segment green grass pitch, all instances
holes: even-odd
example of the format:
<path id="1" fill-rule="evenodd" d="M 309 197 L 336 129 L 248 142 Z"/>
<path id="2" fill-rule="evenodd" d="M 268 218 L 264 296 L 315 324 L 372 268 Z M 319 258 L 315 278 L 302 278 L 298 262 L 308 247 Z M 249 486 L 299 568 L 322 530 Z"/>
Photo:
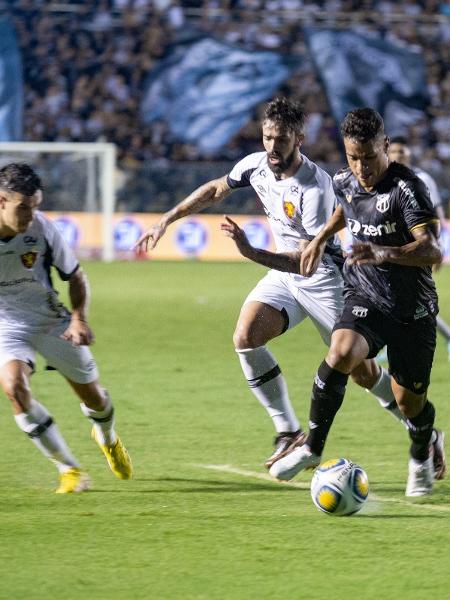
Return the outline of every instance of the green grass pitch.
<path id="1" fill-rule="evenodd" d="M 404 498 L 408 442 L 405 430 L 378 406 L 377 401 L 351 383 L 326 445 L 324 459 L 344 456 L 361 464 L 368 472 L 372 496 L 362 512 L 352 517 L 331 517 L 318 512 L 309 496 L 310 473 L 299 474 L 293 486 L 269 481 L 261 464 L 271 449 L 273 433 L 269 418 L 245 386 L 231 340 L 235 321 L 245 295 L 265 271 L 253 264 L 163 263 L 147 262 L 84 265 L 93 291 L 91 322 L 97 337 L 94 349 L 103 384 L 108 388 L 116 405 L 117 429 L 131 453 L 135 468 L 134 481 L 116 481 L 89 435 L 90 428 L 67 385 L 57 373 L 43 371 L 42 361 L 32 382 L 35 395 L 50 409 L 72 448 L 93 480 L 93 490 L 83 495 L 55 496 L 56 470 L 44 460 L 14 424 L 6 398 L 1 397 L 0 452 L 0 599 L 251 600 L 282 598 L 315 600 L 361 598 L 372 600 L 447 598 L 450 587 L 450 478 L 436 484 L 432 497 L 414 500 Z M 305 323 L 270 344 L 288 380 L 292 400 L 302 421 L 306 425 L 313 376 L 326 351 L 312 325 Z M 449 369 L 446 346 L 439 337 L 430 395 L 437 409 L 437 425 L 450 432 Z M 437 276 L 442 316 L 450 321 L 450 269 L 446 266 Z"/>

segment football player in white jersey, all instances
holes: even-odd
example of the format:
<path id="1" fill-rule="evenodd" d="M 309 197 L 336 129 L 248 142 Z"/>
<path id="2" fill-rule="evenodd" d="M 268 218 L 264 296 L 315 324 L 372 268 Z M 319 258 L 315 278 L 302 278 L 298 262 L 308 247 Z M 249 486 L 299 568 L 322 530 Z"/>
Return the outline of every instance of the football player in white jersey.
<path id="1" fill-rule="evenodd" d="M 87 279 L 72 252 L 57 229 L 38 209 L 42 199 L 42 185 L 40 179 L 29 165 L 21 163 L 11 163 L 0 169 L 0 385 L 11 402 L 16 423 L 42 453 L 56 465 L 60 480 L 56 493 L 82 492 L 89 487 L 89 480 L 70 450 L 49 412 L 33 395 L 30 386 L 37 352 L 45 358 L 50 369 L 57 370 L 63 375 L 79 398 L 82 412 L 92 423 L 92 436 L 103 452 L 113 473 L 120 479 L 129 479 L 132 475 L 132 465 L 128 454 L 114 429 L 114 410 L 107 391 L 100 386 L 96 364 L 88 347 L 95 337 L 87 322 L 89 291 Z M 51 281 L 51 267 L 55 267 L 61 279 L 68 282 L 71 312 L 60 301 Z"/>
<path id="2" fill-rule="evenodd" d="M 220 202 L 237 188 L 252 185 L 260 198 L 275 238 L 279 254 L 259 252 L 257 261 L 272 268 L 244 301 L 233 338 L 234 344 L 245 377 L 251 390 L 272 419 L 276 434 L 274 451 L 264 464 L 269 468 L 295 445 L 301 443 L 305 435 L 291 404 L 286 383 L 277 361 L 265 344 L 310 317 L 325 343 L 329 345 L 333 326 L 343 307 L 342 289 L 343 281 L 338 267 L 335 263 L 340 257 L 336 239 L 331 240 L 318 272 L 309 280 L 295 273 L 299 272 L 299 247 L 317 234 L 334 211 L 336 201 L 330 176 L 301 153 L 305 115 L 301 105 L 279 97 L 267 105 L 262 122 L 263 143 L 265 151 L 252 154 L 237 163 L 229 174 L 200 186 L 185 199 L 169 211 L 138 240 L 136 246 L 142 251 L 154 248 L 170 224 L 181 218 L 198 212 Z M 391 387 L 391 379 L 386 370 L 372 361 L 365 361 L 352 374 L 354 381 L 377 396 L 381 405 L 399 417 Z"/>
<path id="3" fill-rule="evenodd" d="M 441 230 L 447 227 L 445 213 L 441 196 L 437 184 L 430 174 L 416 166 L 411 166 L 411 151 L 405 138 L 401 136 L 390 138 L 389 155 L 389 159 L 411 168 L 415 173 L 426 185 L 430 194 L 430 198 L 440 220 Z M 437 315 L 437 329 L 447 342 L 448 355 L 450 360 L 450 326 L 443 318 Z"/>

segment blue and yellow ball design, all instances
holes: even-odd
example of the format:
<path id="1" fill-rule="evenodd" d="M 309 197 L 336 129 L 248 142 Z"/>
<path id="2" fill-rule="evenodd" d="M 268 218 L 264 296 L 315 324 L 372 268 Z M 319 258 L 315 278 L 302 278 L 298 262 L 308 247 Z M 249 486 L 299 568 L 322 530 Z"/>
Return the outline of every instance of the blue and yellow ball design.
<path id="1" fill-rule="evenodd" d="M 316 503 L 320 509 L 327 513 L 331 513 L 335 512 L 339 505 L 341 497 L 341 495 L 339 491 L 329 486 L 325 485 L 321 487 L 316 496 Z"/>
<path id="2" fill-rule="evenodd" d="M 353 492 L 362 503 L 367 499 L 369 492 L 369 484 L 367 475 L 364 470 L 359 467 L 355 467 L 353 477 Z"/>
<path id="3" fill-rule="evenodd" d="M 316 507 L 323 512 L 332 515 L 350 515 L 359 511 L 367 499 L 369 492 L 369 484 L 366 472 L 358 465 L 344 458 L 328 460 L 315 470 L 311 483 L 311 496 Z"/>
<path id="4" fill-rule="evenodd" d="M 346 459 L 338 458 L 340 459 L 332 459 L 325 462 L 320 465 L 319 465 L 318 469 L 323 472 L 333 470 L 335 470 L 340 468 L 347 463 Z"/>

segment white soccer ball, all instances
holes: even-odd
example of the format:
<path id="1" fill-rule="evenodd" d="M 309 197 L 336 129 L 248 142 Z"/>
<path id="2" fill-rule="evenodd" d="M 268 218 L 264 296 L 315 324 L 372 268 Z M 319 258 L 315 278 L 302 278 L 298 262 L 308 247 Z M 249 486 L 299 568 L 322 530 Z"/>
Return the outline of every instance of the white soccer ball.
<path id="1" fill-rule="evenodd" d="M 369 484 L 367 474 L 360 466 L 344 458 L 327 460 L 315 470 L 311 483 L 311 496 L 316 507 L 327 514 L 340 516 L 353 514 L 359 511 L 368 498 L 369 490 Z"/>

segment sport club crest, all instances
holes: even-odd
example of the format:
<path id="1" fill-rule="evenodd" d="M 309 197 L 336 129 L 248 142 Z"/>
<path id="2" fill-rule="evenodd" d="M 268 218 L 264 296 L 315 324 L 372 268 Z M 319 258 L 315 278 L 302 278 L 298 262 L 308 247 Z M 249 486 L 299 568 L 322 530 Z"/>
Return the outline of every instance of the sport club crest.
<path id="1" fill-rule="evenodd" d="M 295 215 L 295 205 L 290 201 L 283 201 L 283 208 L 285 213 L 288 218 L 293 219 Z"/>
<path id="2" fill-rule="evenodd" d="M 36 261 L 38 254 L 36 251 L 31 251 L 21 255 L 21 260 L 24 267 L 28 269 L 32 269 Z"/>
<path id="3" fill-rule="evenodd" d="M 390 203 L 389 198 L 389 194 L 379 194 L 377 198 L 376 204 L 376 208 L 380 213 L 384 213 L 389 209 Z"/>

